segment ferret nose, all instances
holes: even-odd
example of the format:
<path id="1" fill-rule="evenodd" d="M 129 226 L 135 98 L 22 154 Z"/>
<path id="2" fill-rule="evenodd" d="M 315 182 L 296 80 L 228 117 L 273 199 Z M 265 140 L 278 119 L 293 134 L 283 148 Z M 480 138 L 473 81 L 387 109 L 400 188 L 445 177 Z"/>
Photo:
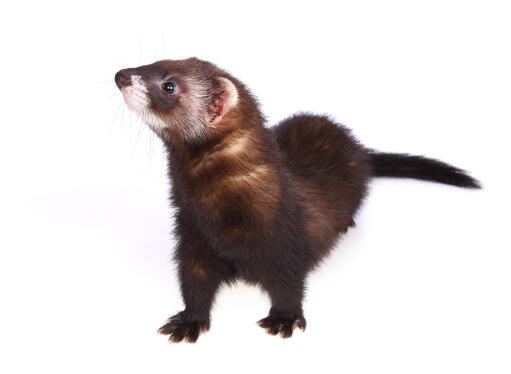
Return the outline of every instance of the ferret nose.
<path id="1" fill-rule="evenodd" d="M 121 70 L 115 74 L 115 82 L 118 88 L 121 89 L 130 85 L 131 85 L 131 76 L 123 70 Z"/>

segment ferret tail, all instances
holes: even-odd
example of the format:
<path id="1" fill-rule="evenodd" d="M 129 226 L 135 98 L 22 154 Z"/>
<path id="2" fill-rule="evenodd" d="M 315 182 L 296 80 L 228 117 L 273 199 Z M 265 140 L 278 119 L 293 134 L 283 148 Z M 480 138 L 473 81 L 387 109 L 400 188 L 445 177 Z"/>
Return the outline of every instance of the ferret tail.
<path id="1" fill-rule="evenodd" d="M 378 177 L 410 178 L 436 182 L 466 188 L 472 188 L 477 189 L 481 188 L 480 182 L 468 175 L 465 171 L 438 160 L 427 158 L 422 156 L 394 153 L 386 153 L 370 151 L 373 176 Z"/>

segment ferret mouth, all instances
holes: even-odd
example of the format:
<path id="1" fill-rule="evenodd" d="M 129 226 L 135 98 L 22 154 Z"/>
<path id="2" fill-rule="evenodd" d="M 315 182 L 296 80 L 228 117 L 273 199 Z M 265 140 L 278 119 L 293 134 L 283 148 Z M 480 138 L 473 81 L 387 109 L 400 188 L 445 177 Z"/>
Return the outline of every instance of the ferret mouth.
<path id="1" fill-rule="evenodd" d="M 115 82 L 122 94 L 125 103 L 130 111 L 134 113 L 148 125 L 152 129 L 159 134 L 168 126 L 158 117 L 154 114 L 150 108 L 150 100 L 148 94 L 148 90 L 143 81 L 142 76 L 135 74 L 130 74 L 125 70 L 120 70 L 115 77 Z"/>
<path id="2" fill-rule="evenodd" d="M 121 92 L 123 96 L 123 99 L 126 105 L 131 111 L 140 116 L 143 112 L 147 110 L 148 102 L 147 98 L 142 94 L 144 93 L 132 88 L 122 88 Z"/>
<path id="3" fill-rule="evenodd" d="M 142 77 L 138 75 L 131 75 L 128 77 L 120 71 L 120 72 L 116 74 L 115 81 L 123 96 L 124 101 L 129 109 L 139 115 L 141 115 L 146 112 L 149 105 L 149 99 L 147 95 L 148 90 L 142 81 Z"/>

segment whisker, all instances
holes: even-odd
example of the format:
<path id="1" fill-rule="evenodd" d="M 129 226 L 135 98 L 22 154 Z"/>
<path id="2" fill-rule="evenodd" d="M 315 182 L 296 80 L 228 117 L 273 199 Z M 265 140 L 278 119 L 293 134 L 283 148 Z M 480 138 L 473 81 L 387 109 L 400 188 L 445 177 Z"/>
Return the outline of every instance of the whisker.
<path id="1" fill-rule="evenodd" d="M 122 140 L 123 132 L 124 120 L 125 110 L 125 106 L 122 106 L 121 118 L 120 131 L 120 137 Z"/>
<path id="2" fill-rule="evenodd" d="M 121 94 L 119 92 L 116 92 L 112 93 L 106 96 L 107 98 L 111 98 L 119 95 Z"/>
<path id="3" fill-rule="evenodd" d="M 138 141 L 140 137 L 141 131 L 144 126 L 139 123 L 138 125 L 139 125 L 138 127 L 137 136 L 135 140 L 133 151 L 135 152 L 136 150 L 137 144 L 138 146 Z"/>
<path id="4" fill-rule="evenodd" d="M 114 115 L 110 124 L 110 134 L 112 133 L 113 125 L 116 120 L 120 110 L 121 109 L 122 101 L 121 100 L 118 105 Z"/>

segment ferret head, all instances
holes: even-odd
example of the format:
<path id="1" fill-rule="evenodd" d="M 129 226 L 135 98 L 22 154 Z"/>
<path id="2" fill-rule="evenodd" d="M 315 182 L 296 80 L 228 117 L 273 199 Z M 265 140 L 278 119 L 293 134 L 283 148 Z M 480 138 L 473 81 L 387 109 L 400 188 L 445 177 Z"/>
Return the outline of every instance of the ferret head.
<path id="1" fill-rule="evenodd" d="M 224 118 L 238 103 L 238 91 L 232 79 L 223 71 L 211 63 L 194 58 L 183 60 L 165 60 L 134 68 L 120 70 L 115 76 L 115 83 L 122 92 L 126 105 L 160 136 L 178 137 L 184 140 L 193 141 L 199 141 L 214 133 L 217 126 Z"/>

